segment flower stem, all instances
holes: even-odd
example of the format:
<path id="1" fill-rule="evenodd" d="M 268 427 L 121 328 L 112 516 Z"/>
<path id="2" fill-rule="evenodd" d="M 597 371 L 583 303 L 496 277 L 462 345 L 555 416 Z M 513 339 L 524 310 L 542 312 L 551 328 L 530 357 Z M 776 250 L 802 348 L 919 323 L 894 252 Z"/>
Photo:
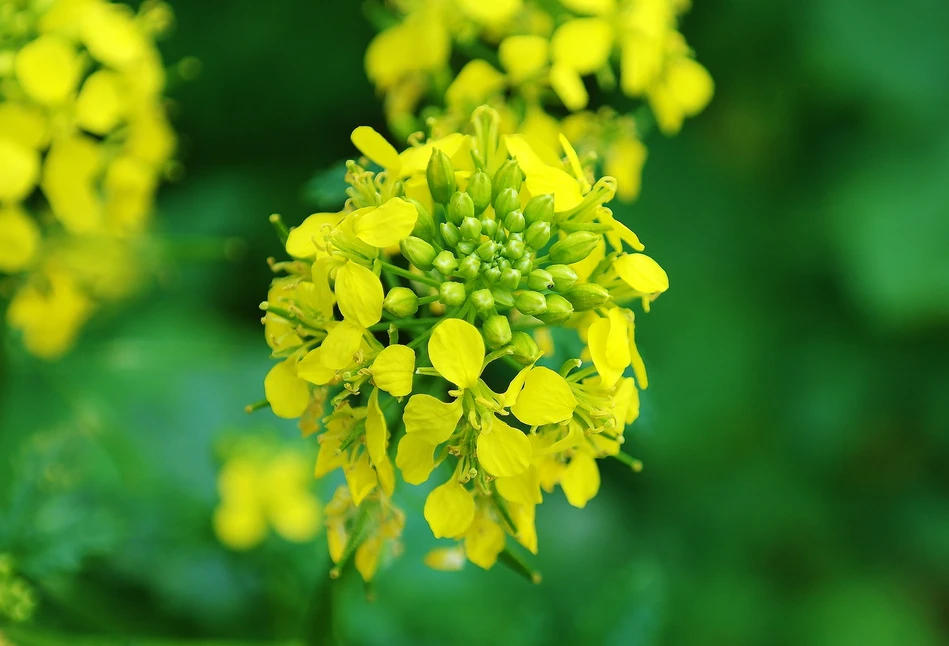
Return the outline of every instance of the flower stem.
<path id="1" fill-rule="evenodd" d="M 428 275 L 416 274 L 410 271 L 384 261 L 379 261 L 382 268 L 390 272 L 408 279 L 435 287 L 439 287 L 441 282 Z"/>

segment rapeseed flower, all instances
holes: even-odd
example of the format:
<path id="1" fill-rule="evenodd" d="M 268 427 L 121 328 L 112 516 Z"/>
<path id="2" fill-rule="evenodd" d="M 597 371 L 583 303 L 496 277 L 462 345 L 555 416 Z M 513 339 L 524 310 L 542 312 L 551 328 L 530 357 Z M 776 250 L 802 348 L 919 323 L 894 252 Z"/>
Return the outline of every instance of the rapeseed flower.
<path id="1" fill-rule="evenodd" d="M 40 357 L 53 360 L 69 350 L 85 322 L 101 303 L 126 297 L 138 283 L 141 250 L 156 190 L 174 151 L 175 139 L 161 102 L 166 73 L 153 40 L 171 19 L 167 4 L 153 0 L 143 3 L 137 13 L 124 5 L 103 0 L 55 0 L 39 3 L 4 3 L 0 8 L 0 294 L 13 295 L 6 315 L 11 328 L 21 332 L 26 349 Z"/>

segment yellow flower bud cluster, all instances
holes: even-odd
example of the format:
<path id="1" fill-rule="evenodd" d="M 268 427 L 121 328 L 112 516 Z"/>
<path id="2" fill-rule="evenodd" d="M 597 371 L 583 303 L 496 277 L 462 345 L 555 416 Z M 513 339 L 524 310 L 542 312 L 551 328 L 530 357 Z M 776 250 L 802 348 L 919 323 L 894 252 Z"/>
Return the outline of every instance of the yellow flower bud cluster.
<path id="1" fill-rule="evenodd" d="M 708 71 L 697 61 L 678 28 L 679 18 L 689 7 L 689 0 L 423 0 L 416 2 L 391 2 L 394 25 L 386 26 L 370 44 L 365 57 L 366 73 L 385 98 L 388 120 L 393 131 L 406 136 L 430 124 L 436 137 L 462 128 L 473 108 L 486 102 L 500 111 L 504 133 L 521 132 L 546 162 L 555 164 L 558 134 L 563 132 L 582 154 L 600 156 L 605 174 L 617 177 L 619 198 L 630 201 L 638 195 L 641 171 L 647 153 L 641 139 L 653 121 L 666 136 L 678 133 L 685 119 L 701 112 L 713 96 L 714 84 Z M 630 98 L 643 102 L 626 115 L 606 107 L 591 111 L 588 89 L 592 82 L 602 91 L 604 106 L 628 104 Z M 467 62 L 459 70 L 451 67 L 459 56 Z M 568 116 L 560 120 L 554 116 L 566 109 Z"/>
<path id="2" fill-rule="evenodd" d="M 128 6 L 101 0 L 54 0 L 46 2 L 0 2 L 0 301 L 12 298 L 6 315 L 10 326 L 21 331 L 26 349 L 43 358 L 56 358 L 71 347 L 81 327 L 102 301 L 123 297 L 136 286 L 138 242 L 146 227 L 157 185 L 174 150 L 175 140 L 161 103 L 166 74 L 154 41 L 156 32 L 169 22 L 168 6 L 152 0 L 143 3 L 136 15 Z"/>
<path id="3" fill-rule="evenodd" d="M 637 469 L 639 463 L 620 451 L 625 427 L 639 415 L 638 389 L 647 387 L 644 367 L 634 340 L 634 315 L 627 305 L 638 301 L 645 308 L 669 286 L 666 274 L 643 250 L 637 235 L 615 220 L 606 204 L 615 196 L 614 178 L 594 180 L 566 139 L 561 137 L 564 159 L 548 165 L 521 135 L 499 135 L 499 114 L 485 105 L 475 110 L 469 129 L 398 151 L 377 132 L 364 126 L 353 131 L 352 142 L 380 172 L 368 171 L 366 161 L 348 163 L 349 199 L 340 213 L 316 213 L 288 232 L 275 217 L 292 260 L 271 263 L 278 273 L 263 308 L 266 338 L 278 362 L 264 379 L 266 397 L 276 416 L 301 419 L 301 430 L 318 438 L 317 478 L 341 469 L 347 484 L 338 495 L 348 520 L 331 546 L 335 561 L 354 553 L 362 576 L 374 573 L 383 547 L 397 538 L 401 515 L 391 506 L 397 478 L 389 453 L 392 444 L 400 480 L 413 486 L 435 481 L 423 510 L 434 537 L 460 540 L 454 552 L 436 551 L 428 561 L 438 567 L 457 567 L 465 558 L 486 569 L 508 555 L 506 537 L 536 553 L 535 506 L 559 484 L 572 506 L 583 507 L 599 490 L 597 459 L 614 455 Z M 586 345 L 579 358 L 548 367 L 536 339 L 548 339 L 552 327 L 574 332 Z M 497 360 L 507 385 L 495 391 L 483 371 Z M 359 557 L 360 544 L 373 539 L 369 554 Z"/>

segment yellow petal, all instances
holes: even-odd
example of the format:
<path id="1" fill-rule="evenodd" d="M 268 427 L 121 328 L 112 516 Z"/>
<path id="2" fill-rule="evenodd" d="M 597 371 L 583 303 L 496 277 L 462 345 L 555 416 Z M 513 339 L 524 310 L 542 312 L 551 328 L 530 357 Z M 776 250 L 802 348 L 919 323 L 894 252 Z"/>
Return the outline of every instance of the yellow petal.
<path id="1" fill-rule="evenodd" d="M 537 554 L 537 545 L 538 543 L 535 522 L 536 505 L 527 505 L 509 504 L 508 509 L 514 522 L 517 531 L 515 537 L 519 542 L 533 554 Z"/>
<path id="2" fill-rule="evenodd" d="M 499 477 L 509 477 L 517 475 L 523 472 L 528 468 L 532 452 L 531 444 L 527 436 L 522 432 L 508 425 L 500 419 L 495 419 L 490 430 L 479 433 L 477 441 L 477 453 L 479 461 L 489 474 Z"/>
<path id="3" fill-rule="evenodd" d="M 451 318 L 443 321 L 436 327 L 428 343 L 429 356 L 433 365 L 440 375 L 461 389 L 471 388 L 478 383 L 485 355 L 484 343 L 480 333 L 473 325 L 460 319 Z"/>
<path id="4" fill-rule="evenodd" d="M 138 25 L 130 8 L 124 5 L 109 3 L 91 3 L 82 20 L 81 36 L 92 56 L 109 66 L 119 69 L 129 69 L 139 63 L 146 57 L 149 45 Z"/>
<path id="5" fill-rule="evenodd" d="M 399 442 L 396 458 L 396 465 L 402 473 L 403 478 L 407 483 L 415 485 L 420 484 L 426 481 L 434 468 L 434 461 L 433 456 L 436 445 L 428 442 L 426 438 L 419 435 L 405 434 Z"/>
<path id="6" fill-rule="evenodd" d="M 281 418 L 292 419 L 300 417 L 308 405 L 310 397 L 308 384 L 296 375 L 294 358 L 290 358 L 273 366 L 265 378 L 264 385 L 266 398 L 271 405 L 274 414 Z"/>
<path id="7" fill-rule="evenodd" d="M 584 109 L 588 105 L 589 97 L 579 73 L 573 68 L 564 64 L 553 64 L 551 68 L 549 77 L 550 85 L 567 109 L 574 112 Z"/>
<path id="8" fill-rule="evenodd" d="M 343 555 L 349 539 L 349 535 L 346 529 L 345 522 L 338 519 L 334 519 L 327 522 L 327 539 L 328 549 L 331 559 L 334 563 L 338 563 Z"/>
<path id="9" fill-rule="evenodd" d="M 425 503 L 423 513 L 431 528 L 435 538 L 456 538 L 462 536 L 472 523 L 475 513 L 475 504 L 472 495 L 458 482 L 453 479 L 435 488 L 428 496 Z"/>
<path id="10" fill-rule="evenodd" d="M 406 433 L 423 439 L 434 446 L 447 441 L 453 433 L 462 415 L 462 404 L 460 399 L 447 404 L 430 395 L 424 394 L 418 394 L 411 397 L 405 409 L 403 417 Z"/>
<path id="11" fill-rule="evenodd" d="M 15 140 L 4 136 L 0 138 L 0 202 L 18 202 L 31 193 L 39 177 L 40 167 L 40 156 L 36 151 Z"/>
<path id="12" fill-rule="evenodd" d="M 408 177 L 425 172 L 433 151 L 437 148 L 446 154 L 451 160 L 456 171 L 461 170 L 465 163 L 470 169 L 471 163 L 469 152 L 470 148 L 470 137 L 459 133 L 452 133 L 442 138 L 431 141 L 423 145 L 411 147 L 399 154 L 402 166 L 401 176 Z"/>
<path id="13" fill-rule="evenodd" d="M 0 139 L 9 138 L 29 148 L 40 149 L 46 145 L 48 138 L 48 131 L 49 127 L 43 110 L 34 106 L 29 106 L 7 100 L 6 102 L 0 104 Z"/>
<path id="14" fill-rule="evenodd" d="M 384 348 L 375 359 L 370 368 L 375 385 L 395 397 L 401 397 L 409 395 L 412 391 L 415 366 L 415 354 L 414 350 L 404 345 L 395 344 Z"/>
<path id="15" fill-rule="evenodd" d="M 310 259 L 318 256 L 318 249 L 313 239 L 318 239 L 323 246 L 324 229 L 337 226 L 345 215 L 340 213 L 316 213 L 305 219 L 303 223 L 290 231 L 286 244 L 286 252 L 294 258 Z"/>
<path id="16" fill-rule="evenodd" d="M 644 390 L 648 388 L 648 377 L 644 363 L 635 341 L 635 325 L 632 321 L 628 327 L 628 334 L 629 352 L 633 371 L 640 388 Z"/>
<path id="17" fill-rule="evenodd" d="M 568 9 L 576 13 L 603 16 L 610 14 L 615 10 L 615 0 L 560 0 L 561 4 Z"/>
<path id="18" fill-rule="evenodd" d="M 666 273 L 655 260 L 644 254 L 637 253 L 624 255 L 617 258 L 613 265 L 621 279 L 635 290 L 643 294 L 652 294 L 664 292 L 669 288 L 669 281 Z"/>
<path id="19" fill-rule="evenodd" d="M 0 207 L 0 273 L 15 273 L 25 269 L 30 265 L 39 247 L 41 236 L 39 228 L 32 218 L 17 207 Z"/>
<path id="20" fill-rule="evenodd" d="M 24 90 L 32 98 L 41 104 L 52 105 L 64 102 L 75 89 L 79 79 L 80 69 L 80 61 L 74 46 L 58 35 L 48 34 L 40 37 L 21 48 L 15 58 L 14 67 L 17 79 Z"/>
<path id="21" fill-rule="evenodd" d="M 537 367 L 530 371 L 526 378 L 525 384 L 512 409 L 512 413 L 522 422 L 531 426 L 559 423 L 570 418 L 577 405 L 577 401 L 565 379 L 554 371 L 544 367 Z"/>
<path id="22" fill-rule="evenodd" d="M 445 92 L 445 100 L 450 109 L 462 110 L 473 107 L 485 102 L 493 95 L 503 90 L 506 84 L 506 78 L 490 64 L 480 59 L 471 60 L 461 69 Z"/>
<path id="23" fill-rule="evenodd" d="M 370 465 L 368 453 L 364 452 L 360 456 L 354 463 L 344 468 L 344 475 L 348 486 L 352 494 L 353 502 L 356 506 L 360 505 L 365 498 L 374 490 L 378 482 L 375 470 Z"/>
<path id="24" fill-rule="evenodd" d="M 357 548 L 354 560 L 355 567 L 364 581 L 367 582 L 371 581 L 378 568 L 383 542 L 381 537 L 374 536 L 367 539 Z"/>
<path id="25" fill-rule="evenodd" d="M 289 542 L 304 543 L 313 539 L 320 531 L 322 515 L 318 499 L 307 491 L 290 496 L 283 496 L 278 503 L 271 506 L 269 513 L 271 522 L 276 532 Z"/>
<path id="26" fill-rule="evenodd" d="M 608 318 L 598 320 L 591 325 L 588 331 L 588 344 L 593 361 L 605 387 L 611 387 L 616 383 L 630 364 L 630 358 L 628 342 L 628 322 L 619 309 L 615 308 L 610 310 Z"/>
<path id="27" fill-rule="evenodd" d="M 311 269 L 311 278 L 313 286 L 312 302 L 317 312 L 325 319 L 333 319 L 333 308 L 336 302 L 336 297 L 329 284 L 329 277 L 332 268 L 339 266 L 339 262 L 335 257 L 323 256 L 316 259 Z"/>
<path id="28" fill-rule="evenodd" d="M 76 118 L 79 125 L 86 130 L 97 135 L 105 135 L 117 126 L 125 111 L 125 100 L 120 76 L 116 73 L 108 70 L 100 70 L 88 77 L 84 83 L 76 101 Z"/>
<path id="29" fill-rule="evenodd" d="M 621 379 L 613 398 L 614 404 L 612 411 L 618 432 L 622 434 L 625 426 L 635 421 L 639 414 L 639 396 L 638 391 L 632 378 Z"/>
<path id="30" fill-rule="evenodd" d="M 548 61 L 548 41 L 544 37 L 536 35 L 516 35 L 505 38 L 500 44 L 498 52 L 500 61 L 514 83 L 518 83 L 539 73 Z"/>
<path id="31" fill-rule="evenodd" d="M 464 550 L 468 560 L 484 569 L 490 569 L 496 562 L 499 554 L 503 551 L 505 544 L 505 533 L 501 525 L 482 511 L 478 513 L 465 534 Z"/>
<path id="32" fill-rule="evenodd" d="M 511 382 L 503 397 L 505 407 L 511 407 L 516 401 L 518 396 L 526 381 L 528 375 L 533 368 L 533 364 L 520 370 Z"/>
<path id="33" fill-rule="evenodd" d="M 580 451 L 572 458 L 570 463 L 564 471 L 561 478 L 561 485 L 569 503 L 573 506 L 583 508 L 597 494 L 600 484 L 600 474 L 594 458 L 590 453 Z"/>
<path id="34" fill-rule="evenodd" d="M 510 502 L 529 505 L 542 503 L 542 498 L 540 487 L 539 472 L 535 466 L 531 465 L 527 470 L 517 476 L 497 478 L 496 483 L 498 493 L 506 500 Z"/>
<path id="35" fill-rule="evenodd" d="M 386 452 L 388 433 L 385 417 L 379 405 L 379 390 L 374 388 L 370 395 L 367 406 L 367 414 L 365 424 L 366 431 L 365 440 L 370 459 L 373 465 L 378 466 L 388 462 L 388 456 Z"/>
<path id="36" fill-rule="evenodd" d="M 522 0 L 492 0 L 487 2 L 483 0 L 457 0 L 457 4 L 467 17 L 483 25 L 490 26 L 501 26 L 511 20 L 522 7 Z"/>
<path id="37" fill-rule="evenodd" d="M 631 97 L 636 97 L 642 95 L 648 87 L 653 85 L 661 70 L 664 57 L 661 41 L 642 33 L 632 33 L 624 37 L 621 48 L 620 75 L 620 86 L 624 94 Z"/>
<path id="38" fill-rule="evenodd" d="M 380 133 L 368 126 L 359 126 L 351 133 L 351 141 L 363 155 L 384 169 L 391 169 L 397 173 L 401 165 L 397 151 Z"/>
<path id="39" fill-rule="evenodd" d="M 324 385 L 329 383 L 336 378 L 336 370 L 327 367 L 324 362 L 323 357 L 323 347 L 317 347 L 302 358 L 296 366 L 296 373 L 298 377 L 310 383 L 317 385 Z"/>
<path id="40" fill-rule="evenodd" d="M 508 151 L 518 162 L 525 174 L 525 183 L 532 196 L 547 194 L 554 194 L 555 209 L 558 213 L 572 208 L 581 202 L 583 197 L 579 184 L 576 179 L 563 170 L 547 165 L 530 146 L 522 136 L 516 135 L 509 135 L 504 137 L 505 145 Z"/>
<path id="41" fill-rule="evenodd" d="M 452 572 L 462 570 L 466 560 L 464 547 L 458 544 L 457 546 L 444 548 L 436 548 L 428 552 L 424 558 L 424 563 L 431 568 L 440 571 Z"/>
<path id="42" fill-rule="evenodd" d="M 102 224 L 102 203 L 95 186 L 102 164 L 102 149 L 93 139 L 82 136 L 74 136 L 54 141 L 46 157 L 41 181 L 41 185 L 54 214 L 69 232 L 79 234 L 92 232 Z"/>
<path id="43" fill-rule="evenodd" d="M 667 66 L 665 73 L 665 83 L 686 116 L 694 116 L 703 110 L 710 101 L 714 92 L 714 83 L 708 71 L 698 62 L 689 58 L 681 57 L 673 59 Z"/>
<path id="44" fill-rule="evenodd" d="M 615 177 L 618 182 L 618 196 L 625 201 L 634 201 L 640 193 L 642 170 L 648 154 L 645 146 L 637 139 L 631 137 L 621 139 L 610 146 L 606 157 L 604 170 L 605 174 Z M 621 237 L 635 249 L 641 251 L 643 247 L 636 236 L 621 223 L 615 222 Z M 626 231 L 633 237 L 626 236 Z"/>
<path id="45" fill-rule="evenodd" d="M 318 479 L 339 468 L 343 468 L 347 462 L 347 456 L 339 451 L 344 436 L 338 435 L 327 432 L 319 436 L 319 446 L 316 463 L 314 471 L 314 477 Z"/>
<path id="46" fill-rule="evenodd" d="M 353 356 L 359 349 L 364 331 L 362 327 L 345 319 L 330 330 L 320 347 L 320 356 L 325 367 L 334 371 L 343 369 L 353 362 Z"/>
<path id="47" fill-rule="evenodd" d="M 392 464 L 387 458 L 385 461 L 376 466 L 376 472 L 380 487 L 384 491 L 386 495 L 391 496 L 393 495 L 395 486 L 395 476 Z"/>
<path id="48" fill-rule="evenodd" d="M 359 264 L 349 261 L 337 270 L 335 292 L 339 308 L 345 319 L 366 328 L 377 323 L 381 319 L 384 296 L 381 281 L 371 270 Z"/>
<path id="49" fill-rule="evenodd" d="M 582 75 L 592 74 L 607 65 L 613 44 L 613 28 L 607 20 L 599 18 L 581 18 L 568 21 L 559 27 L 551 38 L 551 57 L 555 65 L 565 65 Z"/>
<path id="50" fill-rule="evenodd" d="M 393 197 L 380 206 L 363 211 L 353 222 L 353 231 L 357 237 L 368 244 L 376 247 L 383 248 L 398 244 L 400 240 L 406 237 L 412 232 L 418 216 L 418 212 L 414 205 L 398 197 Z"/>
<path id="51" fill-rule="evenodd" d="M 228 504 L 223 504 L 215 509 L 213 517 L 213 526 L 215 534 L 220 542 L 231 549 L 243 551 L 250 549 L 260 544 L 266 538 L 267 526 L 262 510 L 255 506 Z"/>

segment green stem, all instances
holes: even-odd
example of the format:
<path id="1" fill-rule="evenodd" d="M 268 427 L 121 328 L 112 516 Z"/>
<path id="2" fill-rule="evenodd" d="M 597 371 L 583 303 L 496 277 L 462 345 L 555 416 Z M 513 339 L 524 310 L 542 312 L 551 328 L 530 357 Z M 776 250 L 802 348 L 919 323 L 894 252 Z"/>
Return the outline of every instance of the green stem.
<path id="1" fill-rule="evenodd" d="M 386 270 L 400 276 L 404 277 L 408 279 L 435 287 L 439 287 L 441 282 L 427 275 L 417 274 L 392 264 L 385 261 L 380 261 L 380 265 Z"/>
<path id="2" fill-rule="evenodd" d="M 436 318 L 403 319 L 399 319 L 378 323 L 368 327 L 367 329 L 371 331 L 379 331 L 386 330 L 393 325 L 400 328 L 403 327 L 414 327 L 424 325 L 430 326 L 441 320 L 440 318 Z"/>

